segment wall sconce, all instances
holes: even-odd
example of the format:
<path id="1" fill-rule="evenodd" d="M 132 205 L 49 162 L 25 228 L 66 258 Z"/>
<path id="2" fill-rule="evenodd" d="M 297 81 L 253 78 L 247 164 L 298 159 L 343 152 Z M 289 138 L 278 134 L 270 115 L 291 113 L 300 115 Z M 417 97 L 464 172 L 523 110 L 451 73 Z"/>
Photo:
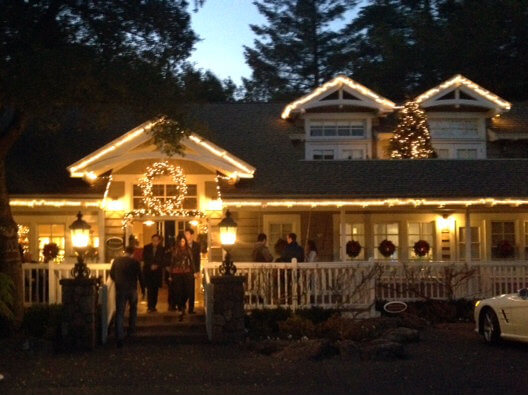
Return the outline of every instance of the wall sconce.
<path id="1" fill-rule="evenodd" d="M 107 207 L 108 211 L 123 211 L 124 209 L 124 205 L 122 201 L 120 200 L 113 200 L 113 199 L 108 202 Z"/>
<path id="2" fill-rule="evenodd" d="M 453 217 L 452 217 L 448 214 L 444 214 L 439 218 L 438 219 L 438 223 L 439 227 L 442 232 L 450 232 L 454 227 L 455 221 Z"/>

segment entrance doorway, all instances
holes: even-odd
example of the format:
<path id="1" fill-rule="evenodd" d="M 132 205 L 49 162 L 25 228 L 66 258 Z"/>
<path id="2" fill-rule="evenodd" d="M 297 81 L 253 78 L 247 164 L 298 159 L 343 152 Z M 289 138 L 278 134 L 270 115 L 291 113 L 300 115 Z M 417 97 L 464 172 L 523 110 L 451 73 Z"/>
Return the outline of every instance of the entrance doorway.
<path id="1" fill-rule="evenodd" d="M 178 234 L 184 232 L 185 228 L 189 226 L 189 221 L 186 219 L 165 219 L 161 220 L 154 220 L 136 221 L 133 223 L 132 232 L 134 236 L 139 242 L 141 248 L 150 243 L 152 236 L 157 233 L 163 237 L 163 242 L 166 247 L 171 247 L 174 243 Z"/>

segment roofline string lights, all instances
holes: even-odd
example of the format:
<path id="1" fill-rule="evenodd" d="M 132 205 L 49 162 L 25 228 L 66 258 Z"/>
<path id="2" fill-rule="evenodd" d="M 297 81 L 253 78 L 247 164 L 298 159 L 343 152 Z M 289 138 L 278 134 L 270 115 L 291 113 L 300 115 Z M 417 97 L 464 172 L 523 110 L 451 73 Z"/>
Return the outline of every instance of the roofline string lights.
<path id="1" fill-rule="evenodd" d="M 342 84 L 348 86 L 348 87 L 357 91 L 385 107 L 391 110 L 395 107 L 395 103 L 375 93 L 363 85 L 345 76 L 339 76 L 325 83 L 310 93 L 291 103 L 286 106 L 281 115 L 281 119 L 287 119 L 292 111 L 296 109 L 303 104 L 313 99 L 326 91 Z"/>
<path id="2" fill-rule="evenodd" d="M 463 76 L 458 74 L 452 78 L 429 90 L 418 96 L 415 100 L 416 102 L 421 103 L 453 85 L 458 86 L 462 85 L 474 91 L 484 97 L 488 100 L 496 104 L 505 110 L 509 110 L 512 104 L 506 101 Z"/>
<path id="3" fill-rule="evenodd" d="M 434 206 L 441 208 L 448 206 L 463 206 L 467 207 L 481 205 L 487 206 L 506 205 L 516 207 L 523 205 L 528 205 L 528 199 L 499 199 L 489 198 L 467 199 L 444 200 L 412 199 L 404 199 L 392 198 L 394 199 L 372 200 L 267 200 L 269 201 L 261 200 L 223 200 L 224 206 L 235 207 L 282 207 L 286 208 L 299 207 L 309 207 L 313 208 L 320 207 L 334 207 L 338 208 L 347 207 L 359 207 L 363 208 L 370 207 L 402 207 L 407 206 L 416 207 L 425 206 L 429 207 Z"/>
<path id="4" fill-rule="evenodd" d="M 109 144 L 103 147 L 98 150 L 93 154 L 87 158 L 81 161 L 76 163 L 68 168 L 72 177 L 82 177 L 88 174 L 85 172 L 79 172 L 79 171 L 98 159 L 103 156 L 110 152 L 115 150 L 127 142 L 132 140 L 142 134 L 146 130 L 150 130 L 159 120 L 141 125 L 136 128 L 131 130 L 120 138 Z"/>

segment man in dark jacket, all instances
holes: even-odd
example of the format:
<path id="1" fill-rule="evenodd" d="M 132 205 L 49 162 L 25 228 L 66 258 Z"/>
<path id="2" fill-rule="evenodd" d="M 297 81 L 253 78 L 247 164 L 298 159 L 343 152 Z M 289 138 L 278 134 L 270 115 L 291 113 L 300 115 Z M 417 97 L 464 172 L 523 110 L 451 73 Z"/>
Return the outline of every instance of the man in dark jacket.
<path id="1" fill-rule="evenodd" d="M 158 299 L 158 291 L 162 284 L 162 278 L 163 268 L 165 261 L 165 251 L 162 243 L 162 239 L 160 235 L 156 234 L 151 237 L 151 243 L 144 246 L 143 255 L 144 267 L 143 267 L 146 289 L 147 287 L 147 296 L 148 312 L 155 312 L 157 311 L 156 307 Z"/>
<path id="2" fill-rule="evenodd" d="M 129 320 L 128 335 L 134 334 L 137 317 L 137 305 L 138 301 L 137 288 L 138 280 L 140 284 L 142 294 L 144 294 L 144 283 L 142 274 L 140 264 L 137 260 L 133 258 L 134 250 L 133 246 L 126 247 L 124 256 L 120 256 L 113 261 L 110 271 L 110 276 L 115 283 L 116 291 L 116 332 L 117 346 L 121 348 L 123 344 L 124 332 L 123 324 L 125 309 L 128 301 L 129 307 Z"/>
<path id="3" fill-rule="evenodd" d="M 189 283 L 190 289 L 189 301 L 188 310 L 189 314 L 194 314 L 195 297 L 196 281 L 199 280 L 199 276 L 201 267 L 201 248 L 200 244 L 194 240 L 194 230 L 191 228 L 187 228 L 185 231 L 185 236 L 187 240 L 188 244 L 191 249 L 194 266 L 194 277 L 192 287 Z"/>
<path id="4" fill-rule="evenodd" d="M 287 235 L 287 244 L 280 259 L 281 262 L 291 262 L 293 258 L 297 258 L 297 262 L 304 262 L 304 251 L 302 247 L 298 245 L 297 240 L 296 242 L 297 236 L 294 232 Z"/>

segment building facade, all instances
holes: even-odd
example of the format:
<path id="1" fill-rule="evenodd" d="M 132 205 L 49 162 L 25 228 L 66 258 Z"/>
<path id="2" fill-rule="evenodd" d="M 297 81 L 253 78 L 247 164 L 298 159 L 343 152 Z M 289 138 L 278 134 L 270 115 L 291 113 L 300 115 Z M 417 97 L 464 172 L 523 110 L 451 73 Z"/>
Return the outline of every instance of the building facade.
<path id="1" fill-rule="evenodd" d="M 248 262 L 258 232 L 266 232 L 271 248 L 288 233 L 295 232 L 303 246 L 307 240 L 314 240 L 319 250 L 319 261 L 373 260 L 404 261 L 459 261 L 528 260 L 528 104 L 510 103 L 462 76 L 458 75 L 414 98 L 426 112 L 437 159 L 417 160 L 389 160 L 387 152 L 388 142 L 396 124 L 397 104 L 349 78 L 339 76 L 291 103 L 233 103 L 197 105 L 194 115 L 207 126 L 198 134 L 193 133 L 183 141 L 184 153 L 168 158 L 156 146 L 149 131 L 158 120 L 148 121 L 128 131 L 89 136 L 62 136 L 67 147 L 39 147 L 27 142 L 20 143 L 33 146 L 30 159 L 20 153 L 8 163 L 12 211 L 18 224 L 26 261 L 41 262 L 49 259 L 44 252 L 45 245 L 56 243 L 60 253 L 52 259 L 58 263 L 74 260 L 68 228 L 79 209 L 92 227 L 92 250 L 89 258 L 94 262 L 109 262 L 134 235 L 140 246 L 148 243 L 153 233 L 162 233 L 169 244 L 187 226 L 195 229 L 211 262 L 221 260 L 221 250 L 216 226 L 226 208 L 230 209 L 239 227 L 234 259 Z M 361 248 L 351 255 L 346 246 L 349 241 L 356 241 Z M 388 240 L 395 250 L 390 255 L 380 245 Z M 428 248 L 417 251 L 416 244 L 425 241 Z"/>

